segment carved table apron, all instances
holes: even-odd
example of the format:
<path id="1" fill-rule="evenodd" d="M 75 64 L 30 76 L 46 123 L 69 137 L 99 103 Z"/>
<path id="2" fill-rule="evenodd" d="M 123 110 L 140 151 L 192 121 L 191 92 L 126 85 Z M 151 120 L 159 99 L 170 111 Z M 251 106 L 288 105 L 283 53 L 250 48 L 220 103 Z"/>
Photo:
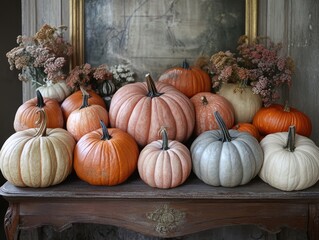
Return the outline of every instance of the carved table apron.
<path id="1" fill-rule="evenodd" d="M 109 187 L 105 186 L 92 186 L 72 176 L 61 184 L 46 188 L 22 188 L 16 187 L 7 182 L 0 189 L 1 195 L 10 203 L 5 218 L 5 229 L 8 240 L 17 239 L 19 229 L 26 229 L 49 225 L 53 226 L 59 232 L 69 227 L 74 223 L 93 223 L 117 226 L 129 229 L 150 236 L 165 237 L 176 237 L 224 226 L 244 224 L 252 224 L 271 232 L 279 232 L 282 227 L 287 227 L 307 231 L 310 240 L 319 240 L 319 184 L 303 191 L 287 192 L 277 190 L 264 183 L 258 178 L 243 186 L 233 188 L 213 187 L 203 183 L 195 177 L 191 177 L 183 185 L 173 189 L 155 189 L 148 186 L 138 178 L 133 178 L 121 185 Z"/>

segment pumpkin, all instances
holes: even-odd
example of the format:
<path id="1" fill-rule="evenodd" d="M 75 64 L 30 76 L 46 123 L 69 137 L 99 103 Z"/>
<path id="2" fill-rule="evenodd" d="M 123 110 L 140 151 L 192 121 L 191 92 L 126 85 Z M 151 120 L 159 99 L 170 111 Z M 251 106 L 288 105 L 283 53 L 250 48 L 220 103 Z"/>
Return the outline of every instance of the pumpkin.
<path id="1" fill-rule="evenodd" d="M 261 136 L 256 126 L 251 123 L 238 123 L 232 127 L 234 129 L 240 131 L 246 132 L 250 133 L 253 136 L 259 141 L 261 140 Z"/>
<path id="2" fill-rule="evenodd" d="M 45 109 L 41 109 L 39 111 L 40 117 L 38 121 L 40 125 L 38 129 L 32 128 L 17 132 L 10 136 L 3 145 L 0 152 L 0 166 L 3 176 L 14 185 L 21 187 L 46 187 L 58 184 L 65 180 L 72 170 L 73 153 L 75 142 L 72 136 L 65 129 L 59 128 L 48 129 L 46 123 L 47 119 Z"/>
<path id="3" fill-rule="evenodd" d="M 79 90 L 73 93 L 69 96 L 61 103 L 61 107 L 65 122 L 67 119 L 71 112 L 81 107 L 83 100 L 83 94 L 82 90 Z M 102 97 L 100 96 L 92 90 L 86 90 L 86 91 L 89 95 L 88 103 L 91 105 L 97 104 L 105 108 L 106 108 L 106 105 Z"/>
<path id="4" fill-rule="evenodd" d="M 100 124 L 99 120 L 101 120 L 107 124 L 109 123 L 109 118 L 107 110 L 103 107 L 99 105 L 90 105 L 88 102 L 89 97 L 90 97 L 88 93 L 84 91 L 82 99 L 83 97 L 82 105 L 78 109 L 71 112 L 67 120 L 66 124 L 66 128 L 71 134 L 75 139 L 77 141 L 85 134 L 100 128 Z"/>
<path id="5" fill-rule="evenodd" d="M 218 94 L 224 97 L 233 105 L 235 117 L 235 123 L 243 122 L 247 122 L 251 123 L 255 114 L 262 106 L 262 99 L 258 94 L 254 94 L 250 86 L 239 86 L 238 84 L 228 83 L 223 83 L 218 93 Z"/>
<path id="6" fill-rule="evenodd" d="M 52 83 L 54 82 L 48 80 L 45 84 L 37 88 L 38 91 L 40 91 L 43 97 L 56 99 L 60 104 L 66 97 L 68 97 L 71 93 L 71 89 L 67 86 L 66 82 L 62 80 L 55 83 Z"/>
<path id="7" fill-rule="evenodd" d="M 103 97 L 109 96 L 113 94 L 116 90 L 116 88 L 114 84 L 111 80 L 105 80 L 100 83 L 99 82 L 98 89 L 99 95 Z"/>
<path id="8" fill-rule="evenodd" d="M 139 151 L 138 146 L 135 140 L 127 133 L 117 128 L 111 128 L 107 129 L 103 121 L 100 120 L 101 128 L 86 134 L 77 142 L 74 152 L 74 168 L 77 175 L 80 179 L 93 185 L 105 185 L 110 186 L 119 184 L 127 180 L 127 178 L 136 170 Z"/>
<path id="9" fill-rule="evenodd" d="M 144 147 L 141 152 L 138 159 L 138 171 L 141 178 L 145 183 L 152 187 L 167 189 L 176 187 L 184 183 L 190 174 L 192 166 L 191 158 L 189 149 L 181 143 L 175 140 L 170 141 L 167 136 L 167 132 L 165 128 L 161 129 L 162 136 L 162 140 L 157 140 L 152 142 Z"/>
<path id="10" fill-rule="evenodd" d="M 264 153 L 264 162 L 259 174 L 261 179 L 270 185 L 278 189 L 285 191 L 303 190 L 315 184 L 319 178 L 319 149 L 313 141 L 307 137 L 297 134 L 295 126 L 290 126 L 288 132 L 281 132 L 270 134 L 264 137 L 260 143 Z"/>
<path id="11" fill-rule="evenodd" d="M 137 82 L 126 85 L 117 90 L 113 96 L 109 110 L 110 122 L 111 127 L 119 128 L 129 133 L 137 142 L 140 146 L 144 146 L 153 141 L 159 140 L 158 131 L 162 126 L 166 126 L 169 139 L 182 142 L 187 140 L 191 135 L 193 131 L 195 123 L 195 116 L 194 107 L 189 98 L 172 86 L 168 84 L 160 82 L 155 83 L 148 73 L 146 76 L 146 82 Z"/>
<path id="12" fill-rule="evenodd" d="M 258 141 L 248 133 L 235 130 L 232 129 L 228 130 L 219 113 L 215 111 L 214 115 L 221 130 L 212 130 L 204 132 L 197 137 L 192 144 L 190 149 L 192 158 L 193 171 L 197 177 L 207 184 L 215 186 L 232 187 L 245 184 L 255 177 L 259 172 L 263 162 L 263 151 Z"/>
<path id="13" fill-rule="evenodd" d="M 296 133 L 308 137 L 311 135 L 312 129 L 312 124 L 310 118 L 304 113 L 294 108 L 290 107 L 286 101 L 285 105 L 277 104 L 273 104 L 270 106 L 261 108 L 256 114 L 253 119 L 253 123 L 257 128 L 261 135 L 265 135 L 278 132 L 286 132 L 289 127 L 293 125 L 296 129 Z"/>
<path id="14" fill-rule="evenodd" d="M 195 110 L 195 117 L 196 117 L 194 130 L 195 136 L 197 136 L 205 131 L 218 129 L 218 125 L 214 118 L 213 113 L 216 111 L 218 111 L 224 120 L 227 128 L 231 128 L 234 124 L 234 111 L 233 107 L 229 101 L 225 98 L 219 95 L 209 92 L 202 92 L 196 94 L 190 99 L 194 106 Z"/>
<path id="15" fill-rule="evenodd" d="M 197 93 L 202 92 L 211 92 L 211 79 L 207 72 L 198 67 L 190 67 L 186 60 L 184 60 L 182 67 L 174 67 L 167 70 L 161 74 L 158 80 L 162 82 L 168 83 L 172 85 L 183 93 L 190 98 Z"/>
<path id="16" fill-rule="evenodd" d="M 29 100 L 25 102 L 17 109 L 14 120 L 14 127 L 15 131 L 25 130 L 29 128 L 34 128 L 38 126 L 36 126 L 37 116 L 36 112 L 40 109 L 44 109 L 46 113 L 47 117 L 46 124 L 48 128 L 64 128 L 64 120 L 62 112 L 60 105 L 57 100 L 49 98 L 44 98 L 38 89 L 36 92 L 36 97 Z"/>

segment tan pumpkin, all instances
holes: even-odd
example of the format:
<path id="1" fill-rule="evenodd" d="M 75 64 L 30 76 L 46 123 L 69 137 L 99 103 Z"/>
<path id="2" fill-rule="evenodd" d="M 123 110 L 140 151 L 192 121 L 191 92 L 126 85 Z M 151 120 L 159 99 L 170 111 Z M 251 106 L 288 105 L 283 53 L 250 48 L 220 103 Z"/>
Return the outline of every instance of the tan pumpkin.
<path id="1" fill-rule="evenodd" d="M 192 134 L 195 123 L 195 116 L 194 107 L 190 99 L 171 85 L 161 82 L 154 82 L 148 73 L 146 77 L 146 82 L 137 82 L 123 86 L 114 94 L 111 103 L 109 113 L 111 127 L 119 128 L 129 133 L 137 142 L 140 146 L 144 146 L 153 141 L 160 139 L 158 131 L 162 126 L 166 126 L 169 139 L 176 140 L 182 142 L 187 140 Z"/>
<path id="2" fill-rule="evenodd" d="M 71 94 L 71 90 L 68 86 L 64 80 L 54 83 L 53 82 L 48 80 L 49 81 L 46 81 L 45 85 L 41 86 L 37 88 L 41 93 L 43 97 L 56 99 L 60 104 L 66 97 L 67 97 Z"/>
<path id="3" fill-rule="evenodd" d="M 73 157 L 73 153 L 75 142 L 71 134 L 64 129 L 60 128 L 48 129 L 46 127 L 46 114 L 44 109 L 39 109 L 40 117 L 38 121 L 40 125 L 38 129 L 32 128 L 14 133 L 6 140 L 1 149 L 0 154 L 0 168 L 5 179 L 6 179 L 14 185 L 22 187 L 46 187 L 58 184 L 65 180 L 72 170 Z"/>
<path id="4" fill-rule="evenodd" d="M 75 139 L 77 141 L 84 135 L 92 131 L 96 130 L 100 128 L 100 120 L 102 120 L 107 126 L 109 122 L 109 116 L 107 110 L 103 107 L 99 105 L 92 105 L 88 104 L 89 94 L 84 92 L 82 105 L 78 109 L 71 112 L 67 120 L 66 124 L 66 128 L 71 134 Z"/>
<path id="5" fill-rule="evenodd" d="M 227 128 L 231 128 L 234 124 L 234 110 L 232 104 L 225 98 L 219 95 L 209 92 L 202 92 L 195 95 L 190 99 L 194 106 L 195 110 L 195 116 L 196 116 L 194 132 L 196 137 L 203 132 L 210 130 L 214 130 L 219 128 L 214 116 L 214 111 L 218 111 L 224 120 Z"/>
<path id="6" fill-rule="evenodd" d="M 37 115 L 36 112 L 40 109 L 44 109 L 47 115 L 46 126 L 49 128 L 64 128 L 64 120 L 62 112 L 60 105 L 57 100 L 49 98 L 44 98 L 38 89 L 36 92 L 37 97 L 31 99 L 25 102 L 17 109 L 14 120 L 14 127 L 15 131 L 19 131 L 37 127 L 36 123 L 37 119 Z"/>
<path id="7" fill-rule="evenodd" d="M 117 128 L 111 128 L 107 129 L 103 121 L 100 120 L 101 128 L 86 134 L 77 142 L 74 152 L 74 168 L 76 173 L 79 178 L 93 185 L 105 185 L 110 186 L 119 184 L 127 180 L 127 178 L 136 170 L 139 151 L 138 146 L 135 140 L 127 133 Z"/>
<path id="8" fill-rule="evenodd" d="M 239 86 L 238 84 L 228 83 L 223 83 L 218 93 L 218 94 L 224 97 L 233 105 L 234 109 L 235 119 L 235 123 L 244 122 L 251 123 L 255 114 L 262 106 L 262 101 L 261 97 L 257 94 L 253 93 L 250 86 Z"/>
<path id="9" fill-rule="evenodd" d="M 190 174 L 191 173 L 192 165 L 190 153 L 189 149 L 186 146 L 179 142 L 174 140 L 172 141 L 168 140 L 166 128 L 161 129 L 162 136 L 162 140 L 157 140 L 145 146 L 141 152 L 138 159 L 138 171 L 141 178 L 145 183 L 152 187 L 167 189 L 176 187 L 184 183 Z"/>

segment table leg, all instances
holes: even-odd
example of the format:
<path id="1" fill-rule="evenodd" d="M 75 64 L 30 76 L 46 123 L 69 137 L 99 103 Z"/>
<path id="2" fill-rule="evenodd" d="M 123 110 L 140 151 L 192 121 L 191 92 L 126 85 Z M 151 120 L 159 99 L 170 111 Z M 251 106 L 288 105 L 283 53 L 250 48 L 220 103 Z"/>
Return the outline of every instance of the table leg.
<path id="1" fill-rule="evenodd" d="M 309 222 L 308 229 L 308 236 L 309 240 L 318 240 L 319 238 L 319 204 L 310 204 L 309 207 L 309 219 L 308 224 Z"/>
<path id="2" fill-rule="evenodd" d="M 4 226 L 7 239 L 8 240 L 16 240 L 18 236 L 19 215 L 19 204 L 17 203 L 11 203 L 10 201 L 8 209 L 5 216 L 4 222 Z"/>

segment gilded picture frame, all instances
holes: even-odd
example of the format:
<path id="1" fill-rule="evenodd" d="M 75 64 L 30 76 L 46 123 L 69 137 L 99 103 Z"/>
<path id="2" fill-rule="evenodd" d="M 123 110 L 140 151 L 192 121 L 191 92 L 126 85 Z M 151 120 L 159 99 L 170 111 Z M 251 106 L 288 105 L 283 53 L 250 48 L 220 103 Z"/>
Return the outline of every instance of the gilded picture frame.
<path id="1" fill-rule="evenodd" d="M 74 52 L 71 61 L 71 68 L 85 63 L 85 4 L 85 0 L 70 0 L 70 39 L 72 46 L 73 44 Z M 247 35 L 249 40 L 255 38 L 257 34 L 257 0 L 245 0 L 245 20 L 244 18 L 245 26 L 245 35 Z"/>

